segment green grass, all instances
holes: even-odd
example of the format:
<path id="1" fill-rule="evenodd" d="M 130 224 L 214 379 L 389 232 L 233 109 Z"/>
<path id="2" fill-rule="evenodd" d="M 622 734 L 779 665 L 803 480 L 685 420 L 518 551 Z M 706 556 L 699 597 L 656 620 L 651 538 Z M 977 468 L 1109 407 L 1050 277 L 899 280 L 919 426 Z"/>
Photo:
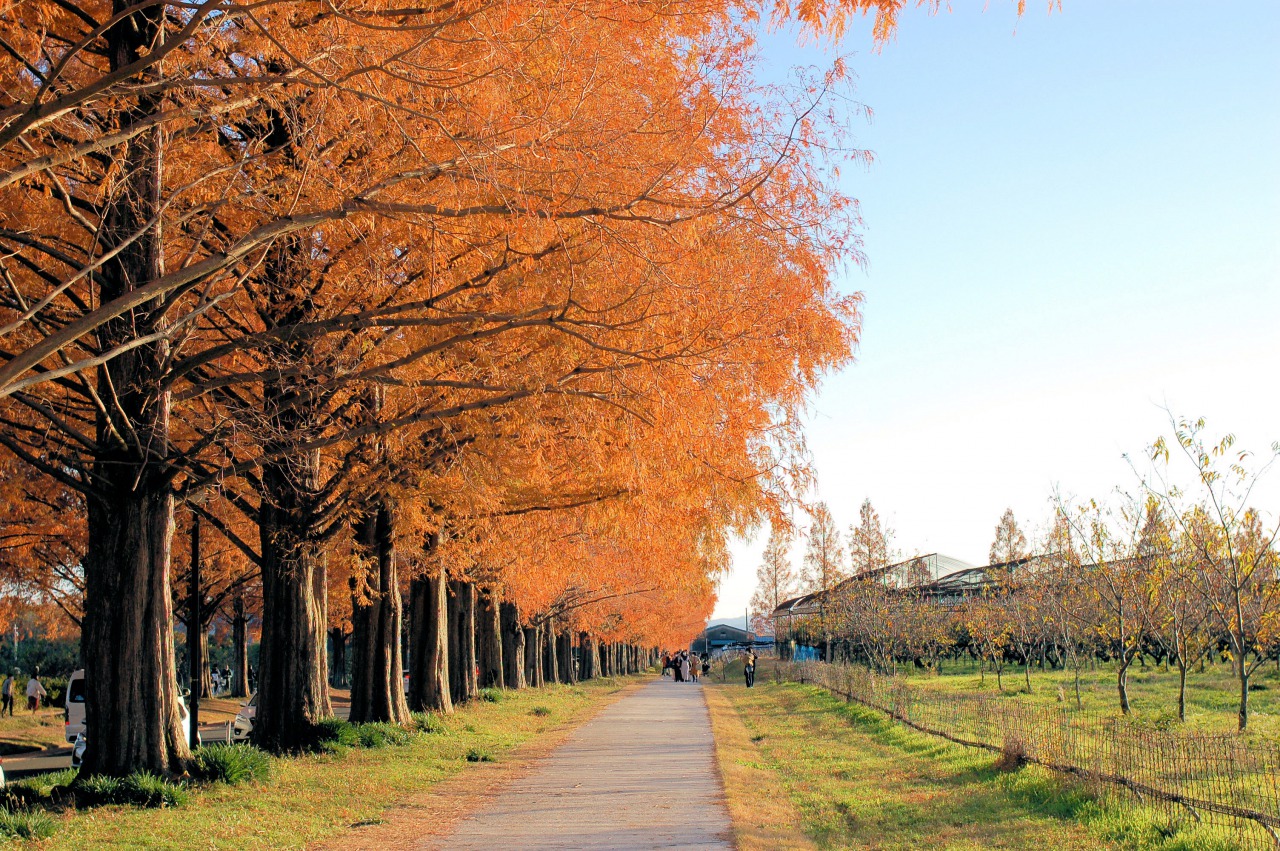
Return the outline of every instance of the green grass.
<path id="1" fill-rule="evenodd" d="M 396 801 L 468 768 L 467 755 L 474 751 L 497 759 L 517 746 L 581 714 L 628 681 L 616 679 L 508 693 L 500 702 L 477 701 L 460 708 L 454 717 L 432 717 L 430 735 L 412 736 L 408 744 L 397 747 L 352 748 L 337 754 L 315 754 L 271 760 L 271 780 L 232 786 L 220 784 L 193 791 L 187 804 L 177 809 L 140 810 L 118 806 L 56 816 L 57 834 L 39 846 L 43 849 L 301 849 L 320 839 L 333 836 L 359 823 L 376 824 Z M 360 739 L 370 725 L 347 725 Z M 548 708 L 545 716 L 530 714 L 535 705 Z M 335 726 L 344 738 L 352 734 Z"/>
<path id="2" fill-rule="evenodd" d="M 31 811 L 23 810 L 12 811 L 0 807 L 0 837 L 16 839 L 42 839 L 51 836 L 56 830 L 56 823 L 54 818 L 44 811 L 36 810 Z"/>
<path id="3" fill-rule="evenodd" d="M 1200 732 L 1229 733 L 1237 730 L 1238 686 L 1229 664 L 1220 663 L 1188 674 L 1186 725 L 1179 724 L 1176 717 L 1178 678 L 1176 669 L 1167 670 L 1150 664 L 1145 669 L 1135 664 L 1129 672 L 1129 698 L 1137 721 Z M 1010 700 L 1075 710 L 1074 674 L 1070 669 L 1064 671 L 1031 669 L 1032 691 L 1028 695 L 1021 666 L 1007 666 L 1004 673 L 1004 693 Z M 996 676 L 989 669 L 983 678 L 976 663 L 968 661 L 945 663 L 937 674 L 903 665 L 898 673 L 919 687 L 967 693 L 999 694 Z M 1280 675 L 1274 665 L 1265 665 L 1252 676 L 1250 734 L 1270 738 L 1280 737 Z M 1105 715 L 1120 715 L 1114 665 L 1106 664 L 1081 673 L 1081 700 L 1084 711 Z"/>
<path id="4" fill-rule="evenodd" d="M 731 683 L 722 688 L 741 717 L 758 751 L 759 766 L 774 771 L 799 811 L 804 831 L 822 848 L 939 849 L 1033 848 L 1092 849 L 1107 847 L 1137 851 L 1180 851 L 1195 848 L 1230 848 L 1220 836 L 1183 825 L 1171 825 L 1157 812 L 1096 800 L 1084 787 L 1033 766 L 1010 771 L 997 770 L 993 753 L 969 749 L 902 727 L 876 711 L 848 703 L 815 686 L 758 682 L 756 689 L 746 690 Z"/>
<path id="5" fill-rule="evenodd" d="M 210 744 L 197 749 L 193 755 L 192 774 L 196 779 L 205 782 L 219 782 L 233 785 L 253 781 L 264 781 L 270 777 L 271 761 L 268 755 L 253 746 L 245 744 Z"/>

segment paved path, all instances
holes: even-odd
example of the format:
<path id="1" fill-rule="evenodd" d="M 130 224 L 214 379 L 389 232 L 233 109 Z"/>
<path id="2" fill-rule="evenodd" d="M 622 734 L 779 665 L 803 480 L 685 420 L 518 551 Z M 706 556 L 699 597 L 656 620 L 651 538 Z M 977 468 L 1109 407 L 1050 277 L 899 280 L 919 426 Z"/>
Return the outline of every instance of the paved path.
<path id="1" fill-rule="evenodd" d="M 700 684 L 676 684 L 661 678 L 613 704 L 571 735 L 569 740 L 526 776 L 514 782 L 481 809 L 461 820 L 451 835 L 428 847 L 447 849 L 631 849 L 732 849 L 730 823 L 715 762 L 710 722 Z"/>

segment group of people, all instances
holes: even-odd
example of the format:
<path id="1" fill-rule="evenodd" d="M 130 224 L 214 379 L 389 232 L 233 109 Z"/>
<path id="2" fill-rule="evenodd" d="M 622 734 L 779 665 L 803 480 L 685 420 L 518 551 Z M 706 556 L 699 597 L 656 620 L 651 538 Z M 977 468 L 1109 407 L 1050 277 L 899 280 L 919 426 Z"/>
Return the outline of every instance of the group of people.
<path id="1" fill-rule="evenodd" d="M 710 670 L 710 654 L 703 655 L 687 650 L 681 650 L 673 653 L 664 652 L 662 658 L 662 677 L 672 676 L 674 682 L 697 682 L 700 674 L 708 674 Z M 747 649 L 743 655 L 745 686 L 750 689 L 754 686 L 755 672 L 758 656 L 752 649 Z"/>
<path id="2" fill-rule="evenodd" d="M 16 678 L 20 672 L 15 669 L 0 684 L 0 716 L 6 713 L 12 717 L 14 713 L 14 698 L 17 687 Z M 27 705 L 28 711 L 35 712 L 40 706 L 41 700 L 47 696 L 47 692 L 39 678 L 39 669 L 37 668 L 32 677 L 28 679 L 26 686 Z"/>
<path id="3" fill-rule="evenodd" d="M 697 682 L 700 674 L 707 674 L 710 670 L 709 656 L 705 656 L 688 650 L 682 650 L 674 653 L 664 653 L 662 659 L 662 676 L 672 675 L 674 682 Z"/>

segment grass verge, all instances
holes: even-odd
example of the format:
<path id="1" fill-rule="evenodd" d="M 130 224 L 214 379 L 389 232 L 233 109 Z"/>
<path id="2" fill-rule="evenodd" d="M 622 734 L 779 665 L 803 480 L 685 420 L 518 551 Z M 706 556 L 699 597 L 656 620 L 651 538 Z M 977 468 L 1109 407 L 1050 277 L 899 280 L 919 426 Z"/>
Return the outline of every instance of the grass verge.
<path id="1" fill-rule="evenodd" d="M 415 736 L 404 747 L 370 748 L 271 760 L 271 781 L 232 786 L 215 785 L 195 792 L 181 809 L 146 810 L 110 807 L 61 815 L 56 835 L 39 846 L 43 849 L 300 849 L 317 840 L 336 835 L 353 826 L 379 823 L 386 809 L 402 798 L 466 769 L 472 752 L 497 756 L 581 714 L 599 700 L 623 687 L 629 680 L 616 679 L 508 693 L 499 702 L 477 701 L 462 707 L 455 715 L 432 720 L 432 734 Z M 546 707 L 546 715 L 533 712 L 536 707 Z"/>
<path id="2" fill-rule="evenodd" d="M 758 765 L 773 772 L 798 810 L 804 830 L 823 848 L 930 849 L 1026 848 L 1085 849 L 1112 848 L 1133 851 L 1225 851 L 1239 847 L 1235 836 L 1185 820 L 1174 822 L 1158 810 L 1096 797 L 1081 785 L 1032 765 L 1010 771 L 999 771 L 991 754 L 955 745 L 896 724 L 880 713 L 843 700 L 818 687 L 793 684 L 763 684 L 751 690 L 728 685 L 715 688 L 738 715 L 757 750 Z"/>
<path id="3" fill-rule="evenodd" d="M 805 851 L 817 848 L 802 829 L 800 817 L 787 794 L 779 776 L 763 764 L 756 744 L 723 688 L 705 688 L 704 693 L 711 719 L 717 760 L 731 817 L 737 851 Z"/>

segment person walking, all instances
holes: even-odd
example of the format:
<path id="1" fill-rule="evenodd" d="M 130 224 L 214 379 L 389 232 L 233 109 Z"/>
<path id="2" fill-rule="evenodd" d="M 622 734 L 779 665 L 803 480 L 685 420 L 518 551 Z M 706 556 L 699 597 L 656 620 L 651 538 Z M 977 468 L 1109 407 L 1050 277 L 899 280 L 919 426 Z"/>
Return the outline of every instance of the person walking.
<path id="1" fill-rule="evenodd" d="M 14 700 L 15 678 L 17 672 L 16 668 L 12 673 L 9 674 L 0 686 L 0 715 L 3 715 L 6 711 L 11 718 L 14 713 Z"/>
<path id="2" fill-rule="evenodd" d="M 701 656 L 695 652 L 690 655 L 690 674 L 692 682 L 698 682 L 701 665 Z"/>
<path id="3" fill-rule="evenodd" d="M 754 678 L 756 662 L 758 657 L 753 650 L 748 650 L 744 658 L 744 669 L 745 687 L 752 688 L 754 684 Z"/>
<path id="4" fill-rule="evenodd" d="M 690 663 L 688 651 L 684 651 L 681 655 L 679 671 L 680 673 L 680 677 L 679 681 L 690 682 Z"/>
<path id="5" fill-rule="evenodd" d="M 37 711 L 40 705 L 41 699 L 47 696 L 47 692 L 39 680 L 39 668 L 27 682 L 26 692 L 28 703 L 28 708 L 33 714 Z"/>

